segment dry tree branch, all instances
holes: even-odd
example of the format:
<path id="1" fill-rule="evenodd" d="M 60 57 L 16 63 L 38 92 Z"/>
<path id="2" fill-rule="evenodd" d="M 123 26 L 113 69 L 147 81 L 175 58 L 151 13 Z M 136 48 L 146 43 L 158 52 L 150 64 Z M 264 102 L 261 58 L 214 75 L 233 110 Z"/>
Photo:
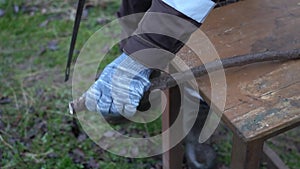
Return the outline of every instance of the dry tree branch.
<path id="1" fill-rule="evenodd" d="M 159 89 L 163 90 L 169 88 L 173 87 L 179 84 L 187 81 L 195 77 L 200 77 L 208 73 L 208 72 L 212 72 L 223 69 L 234 67 L 242 66 L 254 63 L 270 61 L 283 61 L 300 59 L 300 49 L 294 49 L 296 50 L 280 51 L 269 51 L 260 53 L 252 54 L 241 55 L 228 58 L 214 61 L 208 63 L 204 65 L 194 67 L 190 70 L 183 72 L 172 74 L 173 77 L 167 75 L 163 75 L 157 78 L 151 80 L 151 84 L 150 90 Z"/>
<path id="2" fill-rule="evenodd" d="M 219 70 L 233 67 L 242 66 L 254 63 L 270 61 L 283 61 L 300 59 L 300 49 L 294 49 L 296 50 L 280 51 L 269 51 L 260 53 L 252 54 L 241 55 L 215 61 L 207 63 L 207 64 L 195 67 L 190 70 L 183 72 L 172 74 L 172 76 L 168 75 L 163 75 L 157 78 L 151 79 L 151 85 L 150 90 L 159 89 L 163 90 L 170 88 L 187 81 L 195 77 L 199 77 L 211 72 Z M 83 96 L 78 99 L 73 101 L 69 104 L 70 112 L 71 114 L 85 110 L 86 110 L 85 105 L 85 97 Z"/>

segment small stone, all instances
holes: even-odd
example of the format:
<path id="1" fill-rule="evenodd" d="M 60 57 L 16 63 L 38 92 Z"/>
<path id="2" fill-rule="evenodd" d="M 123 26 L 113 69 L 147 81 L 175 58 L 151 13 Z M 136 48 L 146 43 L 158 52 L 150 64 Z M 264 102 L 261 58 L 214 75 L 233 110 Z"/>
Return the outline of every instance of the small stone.
<path id="1" fill-rule="evenodd" d="M 17 13 L 21 10 L 20 9 L 18 5 L 14 5 L 14 12 Z"/>
<path id="2" fill-rule="evenodd" d="M 46 20 L 42 22 L 39 26 L 40 27 L 44 27 L 48 25 L 49 21 L 50 20 Z"/>
<path id="3" fill-rule="evenodd" d="M 58 49 L 58 41 L 57 40 L 53 40 L 49 42 L 48 45 L 48 49 L 52 50 L 53 51 L 59 50 Z"/>
<path id="4" fill-rule="evenodd" d="M 96 20 L 97 24 L 98 24 L 102 25 L 108 23 L 110 20 L 106 18 L 99 18 Z"/>
<path id="5" fill-rule="evenodd" d="M 8 97 L 1 97 L 0 100 L 0 104 L 8 104 L 12 102 L 12 100 Z"/>
<path id="6" fill-rule="evenodd" d="M 50 158 L 57 158 L 58 156 L 56 153 L 52 152 L 48 154 L 47 157 Z"/>
<path id="7" fill-rule="evenodd" d="M 1 17 L 5 15 L 5 11 L 1 9 L 0 10 L 0 17 Z"/>
<path id="8" fill-rule="evenodd" d="M 121 156 L 125 156 L 127 153 L 127 151 L 124 147 L 119 153 L 118 155 Z"/>
<path id="9" fill-rule="evenodd" d="M 42 8 L 41 11 L 42 15 L 43 14 L 47 13 L 47 9 L 46 8 Z"/>
<path id="10" fill-rule="evenodd" d="M 86 9 L 84 9 L 82 15 L 82 19 L 87 19 L 89 14 L 88 10 Z"/>
<path id="11" fill-rule="evenodd" d="M 131 152 L 131 153 L 133 157 L 137 157 L 139 154 L 139 148 L 137 147 L 132 147 Z"/>
<path id="12" fill-rule="evenodd" d="M 79 143 L 80 142 L 81 142 L 87 139 L 87 138 L 86 134 L 83 133 L 79 135 L 77 139 Z"/>
<path id="13" fill-rule="evenodd" d="M 115 132 L 111 131 L 108 131 L 103 134 L 104 136 L 109 138 L 114 136 Z"/>
<path id="14" fill-rule="evenodd" d="M 98 163 L 95 159 L 91 158 L 90 159 L 88 162 L 89 169 L 90 168 L 99 168 L 99 164 Z"/>

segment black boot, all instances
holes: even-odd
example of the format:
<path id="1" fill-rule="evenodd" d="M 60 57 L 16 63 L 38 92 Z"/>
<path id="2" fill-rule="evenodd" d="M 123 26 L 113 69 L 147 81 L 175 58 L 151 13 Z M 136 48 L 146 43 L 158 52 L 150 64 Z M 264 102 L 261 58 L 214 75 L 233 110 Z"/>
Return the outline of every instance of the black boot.
<path id="1" fill-rule="evenodd" d="M 205 102 L 201 101 L 199 108 L 199 112 L 196 121 L 188 134 L 185 139 L 185 154 L 187 162 L 187 163 L 190 169 L 210 169 L 214 168 L 215 164 L 216 154 L 214 150 L 210 145 L 206 144 L 202 144 L 198 142 L 199 136 L 204 125 L 209 112 L 209 107 Z"/>

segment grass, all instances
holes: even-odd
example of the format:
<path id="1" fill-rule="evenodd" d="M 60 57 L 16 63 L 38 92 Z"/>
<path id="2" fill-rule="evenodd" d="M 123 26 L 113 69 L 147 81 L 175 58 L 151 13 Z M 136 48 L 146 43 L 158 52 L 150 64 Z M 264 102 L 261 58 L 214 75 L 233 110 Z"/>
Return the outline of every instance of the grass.
<path id="1" fill-rule="evenodd" d="M 5 10 L 5 15 L 0 18 L 0 85 L 0 98 L 9 98 L 9 104 L 0 104 L 0 163 L 0 168 L 41 168 L 45 169 L 60 168 L 64 169 L 68 168 L 72 169 L 77 168 L 100 168 L 107 169 L 122 168 L 126 169 L 137 168 L 144 168 L 156 164 L 158 160 L 148 159 L 132 159 L 120 157 L 104 151 L 91 140 L 82 134 L 83 139 L 76 138 L 72 132 L 72 118 L 68 115 L 67 104 L 72 99 L 71 94 L 71 84 L 63 82 L 64 70 L 67 58 L 66 59 L 73 25 L 73 20 L 69 19 L 72 14 L 70 11 L 75 10 L 75 1 L 42 1 L 0 1 L 0 9 Z M 81 26 L 76 47 L 76 50 L 79 51 L 87 39 L 102 26 L 96 22 L 99 17 L 114 19 L 114 14 L 119 4 L 119 1 L 106 1 L 106 7 L 102 7 L 98 4 L 88 10 L 89 13 L 88 18 L 83 20 Z M 119 49 L 115 46 L 110 52 L 100 68 L 102 68 L 119 54 Z M 14 5 L 25 8 L 38 8 L 33 11 L 24 11 L 14 12 Z M 45 8 L 46 12 L 41 12 Z M 141 126 L 138 129 L 143 130 Z M 54 49 L 51 49 L 51 44 Z"/>
<path id="2" fill-rule="evenodd" d="M 120 157 L 103 150 L 84 134 L 82 130 L 78 138 L 72 133 L 72 117 L 68 116 L 67 104 L 72 99 L 70 82 L 64 83 L 64 71 L 72 30 L 76 1 L 72 0 L 0 0 L 0 8 L 6 12 L 0 19 L 0 99 L 8 99 L 8 104 L 0 104 L 0 168 L 16 168 L 49 169 L 56 168 L 60 169 L 89 168 L 114 169 L 150 168 L 160 163 L 160 159 L 156 158 L 134 159 Z M 88 1 L 93 7 L 88 9 L 88 17 L 82 21 L 81 27 L 78 36 L 76 51 L 80 50 L 84 44 L 93 33 L 104 25 L 96 22 L 100 18 L 111 20 L 115 18 L 115 13 L 121 1 L 116 0 L 108 1 L 103 0 L 95 1 Z M 226 130 L 224 137 L 219 137 L 214 146 L 219 155 L 219 161 L 226 166 L 230 164 L 231 137 Z M 116 129 L 132 132 L 143 132 L 151 135 L 160 132 L 161 125 L 159 119 L 146 125 L 142 124 L 126 126 L 115 126 Z M 294 169 L 299 168 L 299 152 L 293 149 L 288 153 L 281 153 L 284 160 Z M 116 45 L 108 54 L 104 62 L 100 66 L 100 70 L 120 53 Z M 286 152 L 284 148 L 278 146 L 278 152 Z M 20 11 L 16 11 L 17 5 Z"/>

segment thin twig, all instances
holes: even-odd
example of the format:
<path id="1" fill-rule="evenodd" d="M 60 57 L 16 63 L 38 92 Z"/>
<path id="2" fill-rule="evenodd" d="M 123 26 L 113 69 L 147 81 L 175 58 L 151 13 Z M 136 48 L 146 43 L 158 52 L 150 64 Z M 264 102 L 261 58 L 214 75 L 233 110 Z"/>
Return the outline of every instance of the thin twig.
<path id="1" fill-rule="evenodd" d="M 6 142 L 0 133 L 0 141 L 6 146 L 10 149 L 14 151 L 14 150 L 13 146 Z"/>

